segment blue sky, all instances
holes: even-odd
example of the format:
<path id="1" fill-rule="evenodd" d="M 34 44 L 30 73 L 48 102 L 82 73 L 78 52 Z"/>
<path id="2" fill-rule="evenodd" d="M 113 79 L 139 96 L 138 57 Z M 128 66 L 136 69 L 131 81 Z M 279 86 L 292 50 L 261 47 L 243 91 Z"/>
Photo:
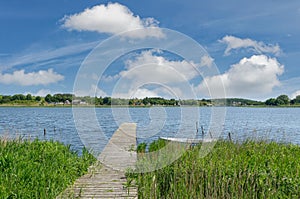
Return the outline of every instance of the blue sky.
<path id="1" fill-rule="evenodd" d="M 156 0 L 125 1 L 69 0 L 29 0 L 25 2 L 20 0 L 0 1 L 0 57 L 0 94 L 30 93 L 36 95 L 73 92 L 74 83 L 78 72 L 82 63 L 97 45 L 115 35 L 140 28 L 146 30 L 135 34 L 125 34 L 124 40 L 146 40 L 151 37 L 159 39 L 163 38 L 165 28 L 179 32 L 196 41 L 204 47 L 207 53 L 197 60 L 188 60 L 170 52 L 153 49 L 146 49 L 133 52 L 126 52 L 107 67 L 104 74 L 87 77 L 96 81 L 77 94 L 84 95 L 112 95 L 122 97 L 136 97 L 155 96 L 188 98 L 194 96 L 187 93 L 183 85 L 186 84 L 199 97 L 211 97 L 211 92 L 220 93 L 224 90 L 227 97 L 243 97 L 264 100 L 270 97 L 275 97 L 280 94 L 287 94 L 292 98 L 300 93 L 300 69 L 299 65 L 300 49 L 300 27 L 299 23 L 300 13 L 300 2 L 296 0 L 286 1 L 273 0 L 259 1 L 223 1 L 219 0 L 205 1 L 190 0 L 186 1 Z M 213 60 L 220 73 L 208 76 L 200 76 L 192 72 L 192 66 L 196 66 L 199 70 L 205 70 L 202 65 L 205 61 L 207 69 Z M 121 90 L 114 90 L 121 81 L 123 85 L 136 85 L 134 86 L 122 86 Z M 136 68 L 142 65 L 149 65 L 141 69 Z M 178 80 L 181 76 L 187 81 Z M 149 27 L 154 27 L 152 33 Z"/>

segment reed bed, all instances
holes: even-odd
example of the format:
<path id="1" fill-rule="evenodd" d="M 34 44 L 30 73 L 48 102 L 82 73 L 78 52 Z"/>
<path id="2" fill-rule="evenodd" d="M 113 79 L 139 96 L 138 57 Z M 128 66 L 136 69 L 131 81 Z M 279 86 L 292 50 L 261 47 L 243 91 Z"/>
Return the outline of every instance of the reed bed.
<path id="1" fill-rule="evenodd" d="M 76 152 L 70 150 L 70 146 L 66 146 L 61 143 L 53 141 L 44 141 L 34 140 L 34 141 L 18 139 L 19 140 L 6 140 L 2 139 L 0 142 L 0 198 L 54 198 L 68 186 L 74 182 L 76 178 L 86 173 L 88 166 L 92 164 L 96 159 L 84 148 L 80 157 Z"/>
<path id="2" fill-rule="evenodd" d="M 209 154 L 202 158 L 198 155 L 201 145 L 194 146 L 184 152 L 182 156 L 171 164 L 161 169 L 146 173 L 128 173 L 129 180 L 133 179 L 137 182 L 139 198 L 240 198 L 300 198 L 300 147 L 296 145 L 261 141 L 245 141 L 241 143 L 222 140 L 224 141 L 218 141 L 213 149 Z M 148 148 L 148 152 L 154 151 L 166 146 L 166 141 L 158 140 L 148 146 L 144 143 L 137 148 L 141 158 Z M 143 158 L 138 161 L 145 161 Z M 144 162 L 142 165 L 148 164 Z"/>

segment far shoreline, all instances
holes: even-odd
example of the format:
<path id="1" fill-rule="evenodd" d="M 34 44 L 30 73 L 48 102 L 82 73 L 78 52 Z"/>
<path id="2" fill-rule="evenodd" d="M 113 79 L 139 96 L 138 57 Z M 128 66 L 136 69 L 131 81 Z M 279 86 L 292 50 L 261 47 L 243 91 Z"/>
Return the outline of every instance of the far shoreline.
<path id="1" fill-rule="evenodd" d="M 252 105 L 246 106 L 248 105 L 238 106 L 217 106 L 219 105 L 213 106 L 202 106 L 184 105 L 180 106 L 156 105 L 153 106 L 149 105 L 133 105 L 135 106 L 129 105 L 34 105 L 14 104 L 2 104 L 1 103 L 0 108 L 147 108 L 164 107 L 183 108 L 195 107 L 202 108 L 219 107 L 223 107 L 230 108 L 228 107 L 239 108 L 300 108 L 300 105 L 272 106 L 266 106 L 260 105 L 254 106 L 256 105 Z"/>

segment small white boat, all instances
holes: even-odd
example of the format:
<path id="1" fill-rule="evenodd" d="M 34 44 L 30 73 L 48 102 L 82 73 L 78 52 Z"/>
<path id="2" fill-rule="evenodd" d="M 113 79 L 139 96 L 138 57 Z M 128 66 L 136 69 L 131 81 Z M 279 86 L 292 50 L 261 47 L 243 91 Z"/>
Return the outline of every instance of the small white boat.
<path id="1" fill-rule="evenodd" d="M 215 139 L 198 139 L 194 138 L 196 139 L 190 138 L 184 138 L 168 137 L 161 137 L 159 138 L 165 140 L 169 141 L 178 142 L 192 144 L 204 143 L 218 141 Z"/>

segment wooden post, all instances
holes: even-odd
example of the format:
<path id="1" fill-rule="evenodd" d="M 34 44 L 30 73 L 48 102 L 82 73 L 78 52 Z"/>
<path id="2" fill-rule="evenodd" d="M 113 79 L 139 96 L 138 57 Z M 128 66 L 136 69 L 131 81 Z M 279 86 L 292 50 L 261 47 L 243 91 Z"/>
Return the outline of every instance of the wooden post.
<path id="1" fill-rule="evenodd" d="M 201 125 L 202 136 L 204 136 L 205 133 L 204 130 L 203 126 Z"/>
<path id="2" fill-rule="evenodd" d="M 212 140 L 213 137 L 211 131 L 209 131 L 209 133 Z"/>

